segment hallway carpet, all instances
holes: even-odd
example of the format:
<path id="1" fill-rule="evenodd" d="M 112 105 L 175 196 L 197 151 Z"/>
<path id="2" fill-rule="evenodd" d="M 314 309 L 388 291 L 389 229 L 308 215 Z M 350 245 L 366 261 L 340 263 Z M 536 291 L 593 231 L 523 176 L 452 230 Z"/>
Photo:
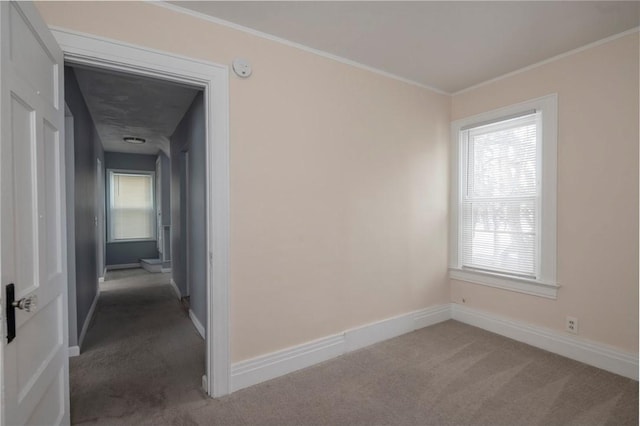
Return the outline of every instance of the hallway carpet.
<path id="1" fill-rule="evenodd" d="M 597 425 L 620 426 L 638 424 L 638 383 L 452 320 L 416 331 L 289 375 L 242 390 L 219 400 L 210 399 L 199 389 L 204 368 L 204 344 L 179 305 L 165 275 L 136 271 L 112 273 L 104 286 L 82 355 L 71 359 L 71 411 L 73 424 L 128 425 L 505 425 Z"/>

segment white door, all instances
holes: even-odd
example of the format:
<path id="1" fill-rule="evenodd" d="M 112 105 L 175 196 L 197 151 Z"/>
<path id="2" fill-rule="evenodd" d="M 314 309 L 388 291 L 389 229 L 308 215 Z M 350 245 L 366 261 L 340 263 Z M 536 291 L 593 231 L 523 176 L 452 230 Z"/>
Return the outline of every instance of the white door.
<path id="1" fill-rule="evenodd" d="M 6 426 L 27 424 L 40 425 L 69 424 L 68 372 L 66 224 L 65 212 L 63 55 L 32 3 L 0 2 L 0 223 L 0 270 L 2 306 L 0 357 L 2 364 L 0 375 L 2 386 L 2 423 Z M 5 290 L 10 283 L 15 284 L 15 298 L 33 300 L 37 297 L 37 303 L 30 311 L 15 309 L 15 339 L 8 343 L 10 317 Z"/>

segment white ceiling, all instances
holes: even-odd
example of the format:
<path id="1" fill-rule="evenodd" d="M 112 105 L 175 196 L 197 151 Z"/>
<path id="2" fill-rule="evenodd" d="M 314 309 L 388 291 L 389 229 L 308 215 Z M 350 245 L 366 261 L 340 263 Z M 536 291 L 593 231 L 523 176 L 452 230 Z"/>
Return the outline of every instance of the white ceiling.
<path id="1" fill-rule="evenodd" d="M 156 155 L 160 149 L 169 155 L 170 150 L 169 139 L 199 90 L 173 83 L 149 78 L 94 69 L 74 67 L 77 81 L 104 147 L 105 151 L 122 152 Z M 124 136 L 132 136 L 146 139 L 146 143 L 139 145 L 130 144 L 123 141 Z"/>
<path id="2" fill-rule="evenodd" d="M 640 1 L 594 1 L 497 1 L 493 2 L 479 1 L 462 2 L 452 1 L 404 2 L 400 1 L 368 2 L 357 1 L 343 2 L 199 1 L 179 1 L 174 5 L 224 20 L 354 61 L 448 93 L 452 93 L 635 27 L 640 24 Z"/>

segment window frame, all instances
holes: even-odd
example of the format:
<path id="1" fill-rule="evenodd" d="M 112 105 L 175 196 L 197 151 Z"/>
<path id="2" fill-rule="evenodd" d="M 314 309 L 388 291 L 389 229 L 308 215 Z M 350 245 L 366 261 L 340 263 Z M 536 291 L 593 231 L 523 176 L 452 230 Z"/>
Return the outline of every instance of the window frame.
<path id="1" fill-rule="evenodd" d="M 451 203 L 449 273 L 450 279 L 468 282 L 553 299 L 557 298 L 558 283 L 556 278 L 557 232 L 557 144 L 558 122 L 557 93 L 545 96 L 454 121 L 451 125 Z M 528 278 L 496 272 L 466 269 L 461 266 L 462 234 L 462 218 L 461 209 L 464 190 L 462 186 L 466 180 L 463 178 L 466 142 L 461 129 L 507 120 L 531 110 L 541 111 L 540 132 L 536 158 L 539 181 L 537 200 L 539 222 L 538 235 L 538 251 L 536 257 L 536 278 Z"/>
<path id="2" fill-rule="evenodd" d="M 106 193 L 107 197 L 107 227 L 107 243 L 112 244 L 140 242 L 153 242 L 157 241 L 157 207 L 155 193 L 155 171 L 145 170 L 117 169 L 110 168 L 107 171 L 107 189 Z M 151 179 L 151 195 L 153 207 L 152 220 L 152 236 L 149 238 L 113 239 L 113 217 L 112 213 L 113 209 L 113 193 L 112 176 L 115 174 L 124 174 L 149 176 Z"/>

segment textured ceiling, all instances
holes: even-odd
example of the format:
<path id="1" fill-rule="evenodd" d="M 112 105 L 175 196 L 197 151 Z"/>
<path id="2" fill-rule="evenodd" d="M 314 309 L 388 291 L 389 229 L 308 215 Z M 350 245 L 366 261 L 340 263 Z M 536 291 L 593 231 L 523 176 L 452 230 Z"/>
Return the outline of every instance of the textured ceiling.
<path id="1" fill-rule="evenodd" d="M 640 2 L 596 1 L 522 1 L 468 2 L 448 1 L 407 2 L 401 1 L 377 2 L 345 1 L 256 2 L 234 1 L 179 1 L 173 5 L 224 20 L 354 61 L 448 93 L 452 93 L 640 25 Z"/>
<path id="2" fill-rule="evenodd" d="M 169 153 L 169 138 L 191 104 L 198 90 L 169 82 L 148 78 L 87 68 L 74 68 L 79 86 L 103 144 L 105 151 L 124 152 L 144 154 L 157 154 L 159 150 Z M 134 145 L 123 141 L 124 136 L 132 136 L 146 139 L 146 144 Z"/>

